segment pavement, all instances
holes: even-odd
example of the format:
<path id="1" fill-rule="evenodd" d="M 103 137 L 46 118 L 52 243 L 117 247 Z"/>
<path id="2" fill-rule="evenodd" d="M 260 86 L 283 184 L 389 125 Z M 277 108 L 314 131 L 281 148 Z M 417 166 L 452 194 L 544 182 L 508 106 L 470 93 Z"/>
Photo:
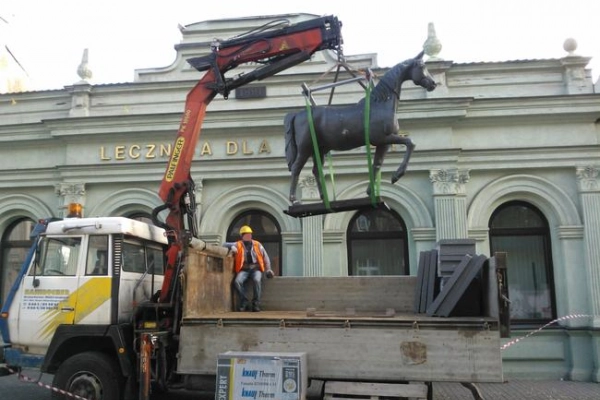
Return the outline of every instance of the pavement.
<path id="1" fill-rule="evenodd" d="M 508 380 L 503 383 L 482 383 L 476 385 L 483 400 L 600 400 L 600 383 L 551 380 L 534 381 L 530 380 Z M 433 400 L 471 400 L 476 399 L 470 390 L 464 387 L 460 383 L 440 382 L 433 382 Z M 164 395 L 153 395 L 151 400 L 214 400 L 214 394 L 207 392 L 170 391 Z M 50 395 L 47 387 L 43 388 L 36 385 L 27 385 L 21 382 L 15 387 L 32 386 L 38 395 Z M 15 390 L 5 386 L 10 381 L 18 381 L 6 375 L 0 381 L 0 392 Z M 39 378 L 39 370 L 31 369 L 24 369 L 24 375 L 31 378 Z M 51 383 L 51 375 L 44 374 L 42 381 L 48 385 Z M 7 374 L 6 365 L 0 364 L 0 376 Z M 38 396 L 22 398 L 40 398 Z M 18 395 L 12 399 L 20 399 Z"/>
<path id="2" fill-rule="evenodd" d="M 494 383 L 476 384 L 484 400 L 596 400 L 600 400 L 600 383 L 587 382 L 559 381 L 509 380 L 503 383 Z M 433 400 L 461 400 L 476 399 L 469 390 L 458 383 L 433 383 Z"/>
<path id="3" fill-rule="evenodd" d="M 433 400 L 557 400 L 600 400 L 600 383 L 589 382 L 557 381 L 545 380 L 541 381 L 523 380 L 508 380 L 503 383 L 482 383 L 474 385 L 481 397 L 475 397 L 471 390 L 458 383 L 450 382 L 433 382 Z M 320 396 L 314 396 L 319 390 L 311 392 L 310 400 L 317 400 Z M 386 397 L 383 399 L 400 399 L 396 397 Z M 311 389 L 320 389 L 316 387 Z"/>

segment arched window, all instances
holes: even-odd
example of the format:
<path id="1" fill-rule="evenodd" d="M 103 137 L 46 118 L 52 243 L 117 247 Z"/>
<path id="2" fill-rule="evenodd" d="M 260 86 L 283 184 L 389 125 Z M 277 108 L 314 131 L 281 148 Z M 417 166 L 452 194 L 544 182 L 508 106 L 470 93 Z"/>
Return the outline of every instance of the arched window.
<path id="1" fill-rule="evenodd" d="M 405 223 L 394 211 L 371 209 L 356 214 L 350 222 L 347 233 L 348 253 L 348 275 L 408 275 L 408 249 Z"/>
<path id="2" fill-rule="evenodd" d="M 29 249 L 33 243 L 30 239 L 30 235 L 35 223 L 29 219 L 20 219 L 9 226 L 2 236 L 2 244 L 1 242 L 2 253 L 0 269 L 0 299 L 3 304 L 9 291 L 19 272 L 20 268 L 26 257 Z"/>
<path id="3" fill-rule="evenodd" d="M 253 231 L 253 239 L 262 243 L 269 256 L 274 274 L 279 276 L 282 275 L 281 258 L 281 229 L 275 218 L 269 214 L 259 210 L 248 210 L 237 216 L 228 228 L 226 242 L 233 242 L 240 240 L 239 231 L 242 226 L 246 225 L 250 226 Z"/>
<path id="4" fill-rule="evenodd" d="M 490 243 L 492 252 L 507 252 L 507 277 L 510 302 L 510 311 L 511 319 L 516 323 L 535 323 L 552 320 L 556 316 L 555 307 L 555 298 L 549 226 L 545 217 L 538 209 L 529 203 L 518 201 L 512 201 L 504 204 L 497 208 L 490 218 L 489 226 Z"/>

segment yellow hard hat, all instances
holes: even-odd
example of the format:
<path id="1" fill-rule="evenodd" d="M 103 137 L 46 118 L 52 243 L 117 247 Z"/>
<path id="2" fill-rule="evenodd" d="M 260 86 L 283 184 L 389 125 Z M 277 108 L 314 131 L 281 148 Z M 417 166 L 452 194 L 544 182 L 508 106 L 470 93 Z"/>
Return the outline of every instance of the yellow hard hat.
<path id="1" fill-rule="evenodd" d="M 253 232 L 249 225 L 245 225 L 240 228 L 240 236 L 248 233 L 252 234 Z"/>

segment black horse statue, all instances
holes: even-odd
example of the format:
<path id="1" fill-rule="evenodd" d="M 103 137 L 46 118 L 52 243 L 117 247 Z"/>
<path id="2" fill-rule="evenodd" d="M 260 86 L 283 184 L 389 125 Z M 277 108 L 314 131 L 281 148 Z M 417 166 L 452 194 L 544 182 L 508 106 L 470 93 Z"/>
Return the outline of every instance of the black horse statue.
<path id="1" fill-rule="evenodd" d="M 390 145 L 401 144 L 407 147 L 401 164 L 392 177 L 391 182 L 395 183 L 404 175 L 412 152 L 415 146 L 409 138 L 398 135 L 399 127 L 395 114 L 403 81 L 412 80 L 414 84 L 431 91 L 435 89 L 436 84 L 426 69 L 422 59 L 423 51 L 418 56 L 397 64 L 384 74 L 378 83 L 372 90 L 370 100 L 370 121 L 369 126 L 370 144 L 376 147 L 373 163 L 373 172 L 375 177 L 382 166 L 384 157 Z M 348 150 L 365 145 L 365 128 L 364 124 L 365 98 L 350 106 L 316 106 L 312 108 L 312 117 L 321 159 L 331 150 Z M 313 172 L 318 183 L 320 181 L 311 138 L 310 127 L 307 110 L 293 113 L 288 113 L 285 118 L 285 146 L 286 158 L 291 175 L 291 183 L 289 199 L 292 204 L 299 204 L 295 194 L 300 173 L 309 157 L 313 157 Z M 320 192 L 322 185 L 318 185 Z"/>

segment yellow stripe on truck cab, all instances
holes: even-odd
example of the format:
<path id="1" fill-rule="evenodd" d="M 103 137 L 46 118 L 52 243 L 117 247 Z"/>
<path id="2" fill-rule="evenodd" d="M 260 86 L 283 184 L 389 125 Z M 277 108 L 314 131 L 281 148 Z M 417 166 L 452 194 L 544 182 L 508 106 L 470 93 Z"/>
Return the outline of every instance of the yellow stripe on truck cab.
<path id="1" fill-rule="evenodd" d="M 90 279 L 82 285 L 74 292 L 69 295 L 66 299 L 57 304 L 56 308 L 48 310 L 42 314 L 42 326 L 38 334 L 39 338 L 46 338 L 52 335 L 60 324 L 77 324 L 99 307 L 105 302 L 110 299 L 111 289 L 111 277 L 96 277 Z M 76 311 L 70 312 L 60 311 L 64 308 L 71 308 Z"/>

